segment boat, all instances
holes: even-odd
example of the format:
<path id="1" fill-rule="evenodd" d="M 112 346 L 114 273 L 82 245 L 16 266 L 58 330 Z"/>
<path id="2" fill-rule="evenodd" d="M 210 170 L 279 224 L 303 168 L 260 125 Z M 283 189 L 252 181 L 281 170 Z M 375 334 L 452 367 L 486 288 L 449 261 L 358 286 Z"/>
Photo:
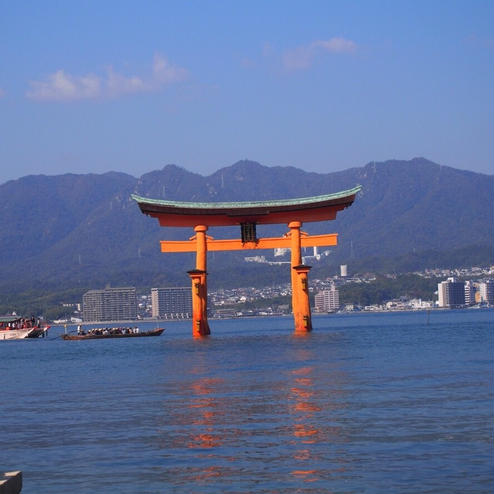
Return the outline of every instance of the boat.
<path id="1" fill-rule="evenodd" d="M 42 325 L 40 319 L 36 320 L 34 317 L 26 318 L 15 315 L 5 316 L 0 317 L 0 340 L 13 340 L 45 337 L 50 326 L 46 325 Z"/>
<path id="2" fill-rule="evenodd" d="M 85 331 L 79 326 L 76 334 L 65 334 L 61 335 L 62 339 L 67 340 L 79 340 L 98 339 L 121 338 L 136 337 L 159 336 L 163 333 L 164 328 L 157 328 L 153 330 L 141 332 L 137 327 L 92 328 L 86 331 Z"/>

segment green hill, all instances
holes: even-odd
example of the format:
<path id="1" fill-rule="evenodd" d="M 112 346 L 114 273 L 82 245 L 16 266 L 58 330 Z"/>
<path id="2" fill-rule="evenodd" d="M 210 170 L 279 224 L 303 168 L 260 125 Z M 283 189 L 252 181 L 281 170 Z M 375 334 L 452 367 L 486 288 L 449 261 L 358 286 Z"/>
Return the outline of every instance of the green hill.
<path id="1" fill-rule="evenodd" d="M 378 269 L 396 269 L 432 267 L 444 262 L 465 265 L 474 260 L 493 263 L 492 248 L 494 217 L 493 196 L 493 176 L 464 171 L 436 164 L 421 157 L 408 161 L 388 161 L 328 174 L 309 173 L 292 167 L 266 167 L 254 162 L 242 161 L 204 177 L 171 164 L 138 178 L 115 172 L 98 175 L 29 176 L 0 185 L 0 226 L 4 239 L 0 244 L 0 294 L 15 294 L 26 290 L 51 291 L 104 286 L 109 283 L 142 286 L 184 285 L 189 282 L 184 272 L 194 266 L 193 254 L 164 255 L 159 252 L 159 240 L 169 238 L 184 239 L 192 235 L 189 230 L 160 228 L 156 220 L 143 216 L 130 196 L 131 192 L 154 198 L 191 201 L 232 201 L 289 198 L 337 192 L 361 184 L 362 189 L 353 206 L 339 213 L 336 222 L 305 224 L 303 229 L 311 233 L 339 232 L 339 246 L 333 249 L 326 267 L 314 267 L 314 272 L 333 269 L 340 263 Z M 270 283 L 286 275 L 283 270 L 238 263 L 245 253 L 217 253 L 208 259 L 212 285 Z M 216 237 L 240 235 L 237 229 L 211 229 L 208 233 Z M 273 235 L 286 231 L 286 226 L 258 228 L 261 235 Z"/>

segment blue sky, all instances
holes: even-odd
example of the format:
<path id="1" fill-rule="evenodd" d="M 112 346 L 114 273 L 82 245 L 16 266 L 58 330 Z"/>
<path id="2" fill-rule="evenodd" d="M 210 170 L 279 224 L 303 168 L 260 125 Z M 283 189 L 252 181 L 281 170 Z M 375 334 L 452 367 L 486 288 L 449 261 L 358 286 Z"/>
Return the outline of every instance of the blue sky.
<path id="1" fill-rule="evenodd" d="M 295 166 L 308 171 L 331 172 L 376 161 L 423 156 L 441 164 L 490 174 L 494 173 L 494 1 L 409 0 L 375 1 L 132 1 L 0 1 L 0 183 L 29 174 L 98 173 L 114 170 L 137 176 L 171 163 L 204 175 L 245 158 L 267 165 Z"/>

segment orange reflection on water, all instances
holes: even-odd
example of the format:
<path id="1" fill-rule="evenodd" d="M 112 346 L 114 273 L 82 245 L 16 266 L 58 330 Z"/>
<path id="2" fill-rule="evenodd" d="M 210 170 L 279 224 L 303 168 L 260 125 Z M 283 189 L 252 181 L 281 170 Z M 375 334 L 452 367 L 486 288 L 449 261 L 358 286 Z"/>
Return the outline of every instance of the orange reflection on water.
<path id="1" fill-rule="evenodd" d="M 320 407 L 312 403 L 305 401 L 301 402 L 299 402 L 294 405 L 293 408 L 295 411 L 300 412 L 312 413 L 321 411 Z"/>
<path id="2" fill-rule="evenodd" d="M 220 378 L 216 378 L 204 377 L 195 382 L 191 383 L 191 388 L 195 395 L 204 395 L 209 396 L 214 390 L 215 386 L 222 384 L 224 380 Z"/>
<path id="3" fill-rule="evenodd" d="M 292 370 L 291 373 L 294 375 L 310 375 L 313 371 L 314 368 L 312 366 L 308 367 L 307 366 L 305 367 L 300 367 L 302 368 Z"/>
<path id="4" fill-rule="evenodd" d="M 302 388 L 296 387 L 292 387 L 291 390 L 292 394 L 298 395 L 296 396 L 299 398 L 303 398 L 307 400 L 308 399 L 312 397 L 314 393 L 312 391 L 308 391 Z"/>
<path id="5" fill-rule="evenodd" d="M 222 443 L 221 437 L 215 432 L 215 424 L 219 415 L 218 408 L 218 403 L 214 396 L 215 389 L 223 383 L 223 379 L 215 378 L 201 378 L 191 384 L 191 390 L 193 394 L 193 399 L 187 407 L 193 411 L 191 426 L 197 426 L 201 429 L 199 433 L 192 434 L 186 447 L 193 449 L 197 448 L 206 449 L 214 448 L 220 446 Z"/>
<path id="6" fill-rule="evenodd" d="M 300 419 L 304 419 L 305 422 L 308 419 L 315 413 L 321 411 L 321 408 L 313 401 L 314 395 L 313 387 L 314 383 L 313 378 L 308 376 L 313 372 L 313 367 L 303 367 L 293 370 L 291 373 L 296 376 L 294 380 L 295 385 L 289 389 L 294 399 L 294 403 L 292 403 L 290 407 L 292 411 L 300 415 Z"/>
<path id="7" fill-rule="evenodd" d="M 314 368 L 309 366 L 305 366 L 291 371 L 293 378 L 293 385 L 290 389 L 291 399 L 290 410 L 295 416 L 293 428 L 293 435 L 302 447 L 293 453 L 293 458 L 303 466 L 310 465 L 312 458 L 311 450 L 307 446 L 320 442 L 320 431 L 314 424 L 314 415 L 322 410 L 315 400 L 314 385 L 314 381 L 312 375 Z M 290 473 L 305 482 L 313 482 L 318 480 L 317 471 L 309 468 L 297 468 Z"/>
<path id="8" fill-rule="evenodd" d="M 292 455 L 294 462 L 290 475 L 303 482 L 312 482 L 321 481 L 328 473 L 328 463 L 324 467 L 324 472 L 314 467 L 321 465 L 321 459 L 333 456 L 333 454 L 324 451 L 325 447 L 332 448 L 333 439 L 340 443 L 342 430 L 340 426 L 331 426 L 321 415 L 342 407 L 341 399 L 342 387 L 337 385 L 347 378 L 335 365 L 329 366 L 331 383 L 329 393 L 321 391 L 327 388 L 325 381 L 317 382 L 319 376 L 314 367 L 306 364 L 315 357 L 312 352 L 306 349 L 302 349 L 295 354 L 301 366 L 290 372 L 291 378 L 289 408 L 293 418 L 293 443 L 297 446 L 295 451 Z M 338 464 L 331 467 L 330 473 L 346 471 L 344 459 L 336 457 L 333 461 Z M 323 375 L 322 379 L 329 379 Z"/>
<path id="9" fill-rule="evenodd" d="M 308 449 L 304 449 L 302 450 L 297 450 L 294 455 L 294 459 L 301 461 L 309 460 L 310 458 L 310 450 Z"/>
<path id="10" fill-rule="evenodd" d="M 320 479 L 317 475 L 317 471 L 315 470 L 295 470 L 291 472 L 291 474 L 299 478 L 305 482 L 314 482 Z"/>
<path id="11" fill-rule="evenodd" d="M 297 384 L 305 386 L 310 386 L 314 383 L 313 382 L 311 378 L 301 378 L 299 377 L 294 380 Z"/>
<path id="12" fill-rule="evenodd" d="M 222 468 L 220 467 L 215 466 L 211 466 L 203 469 L 194 476 L 194 481 L 201 481 L 208 480 L 215 477 L 221 477 L 222 475 Z"/>
<path id="13" fill-rule="evenodd" d="M 191 441 L 187 445 L 188 448 L 202 448 L 206 449 L 221 446 L 221 442 L 217 436 L 213 434 L 212 429 L 208 429 L 211 431 L 210 433 L 204 433 L 192 436 Z"/>
<path id="14" fill-rule="evenodd" d="M 313 444 L 317 441 L 315 437 L 318 433 L 318 429 L 302 424 L 295 424 L 295 430 L 293 435 L 301 440 L 302 443 L 307 444 Z"/>

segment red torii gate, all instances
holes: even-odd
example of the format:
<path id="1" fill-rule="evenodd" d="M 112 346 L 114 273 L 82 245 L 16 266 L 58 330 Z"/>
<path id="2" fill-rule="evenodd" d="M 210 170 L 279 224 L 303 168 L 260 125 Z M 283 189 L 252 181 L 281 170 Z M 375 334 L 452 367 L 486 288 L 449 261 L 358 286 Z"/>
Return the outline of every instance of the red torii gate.
<path id="1" fill-rule="evenodd" d="M 337 212 L 344 209 L 352 204 L 361 186 L 336 193 L 312 197 L 283 200 L 244 202 L 224 202 L 208 203 L 172 201 L 144 198 L 137 195 L 132 196 L 144 214 L 157 218 L 162 227 L 192 227 L 196 234 L 187 241 L 161 241 L 161 252 L 196 252 L 196 268 L 188 272 L 192 282 L 192 298 L 193 336 L 203 336 L 211 334 L 207 317 L 207 251 L 287 248 L 291 248 L 291 265 L 292 309 L 295 325 L 295 331 L 308 332 L 312 329 L 308 284 L 308 273 L 311 267 L 302 264 L 301 247 L 332 246 L 337 245 L 337 234 L 309 235 L 301 231 L 302 223 L 335 219 Z M 206 234 L 208 227 L 241 225 L 241 239 L 214 239 Z M 290 231 L 284 236 L 276 238 L 257 238 L 256 224 L 279 224 L 286 223 Z"/>

